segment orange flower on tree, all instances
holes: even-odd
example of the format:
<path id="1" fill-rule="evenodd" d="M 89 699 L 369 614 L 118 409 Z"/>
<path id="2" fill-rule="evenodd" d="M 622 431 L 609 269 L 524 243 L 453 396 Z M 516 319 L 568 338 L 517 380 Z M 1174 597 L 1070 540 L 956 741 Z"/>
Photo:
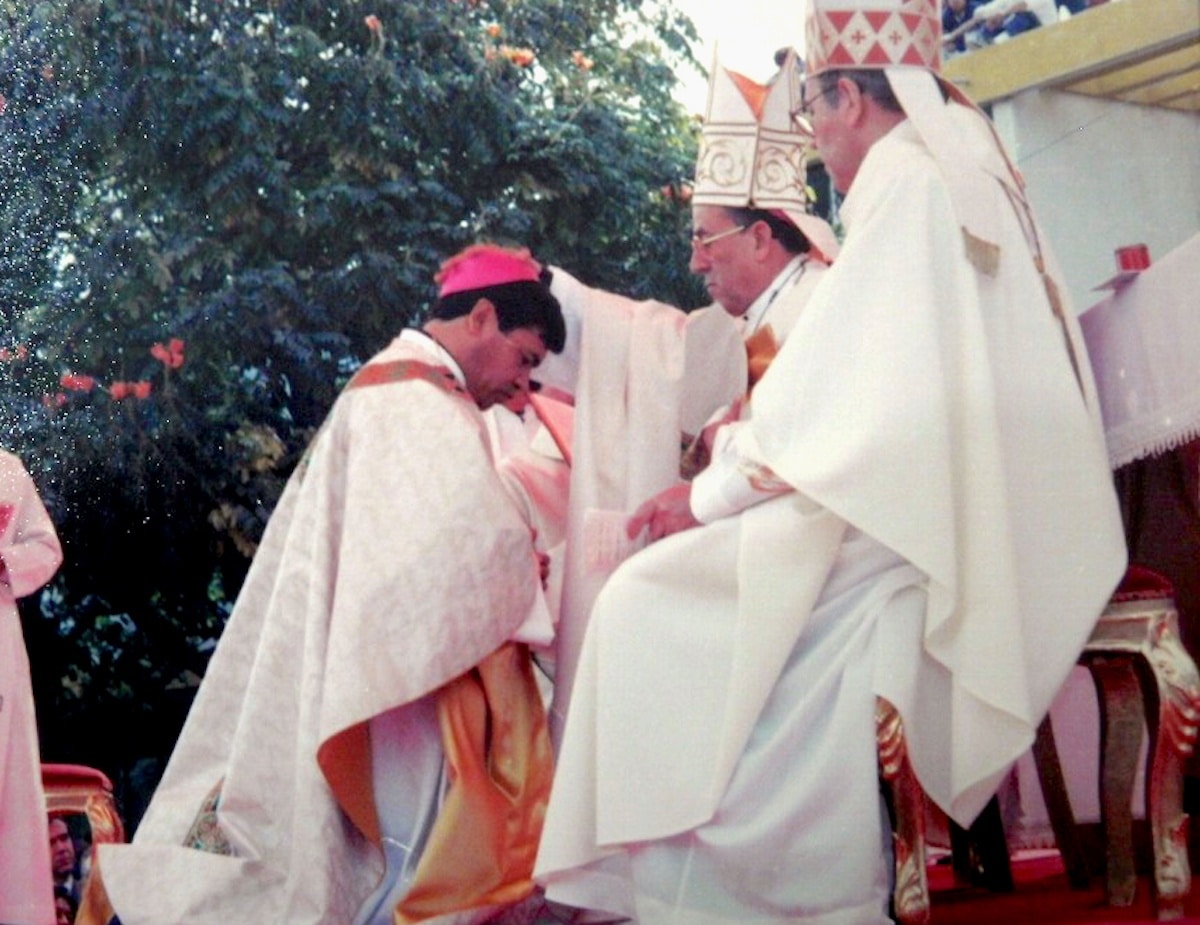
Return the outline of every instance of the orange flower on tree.
<path id="1" fill-rule="evenodd" d="M 485 30 L 488 35 L 493 38 L 496 38 L 500 36 L 502 32 L 502 27 L 496 23 L 491 23 L 486 26 Z"/>
<path id="2" fill-rule="evenodd" d="M 515 48 L 503 46 L 501 50 L 504 55 L 515 65 L 519 67 L 529 67 L 535 60 L 535 54 L 530 48 Z"/>
<path id="3" fill-rule="evenodd" d="M 372 14 L 365 16 L 364 21 L 366 26 L 372 33 L 379 34 L 382 30 L 382 23 L 378 16 Z"/>
<path id="4" fill-rule="evenodd" d="M 43 407 L 52 410 L 62 406 L 67 402 L 67 397 L 65 393 L 60 391 L 52 394 L 48 393 L 43 395 L 41 401 Z"/>
<path id="5" fill-rule="evenodd" d="M 95 379 L 90 376 L 82 374 L 63 373 L 60 378 L 60 384 L 65 391 L 82 392 L 89 392 L 95 387 L 96 383 Z"/>
<path id="6" fill-rule="evenodd" d="M 572 53 L 572 61 L 577 68 L 584 71 L 590 71 L 594 65 L 594 61 L 590 58 L 584 55 L 582 51 L 577 50 Z"/>
<path id="7" fill-rule="evenodd" d="M 142 380 L 137 382 L 117 381 L 110 386 L 109 391 L 111 398 L 115 401 L 121 401 L 127 398 L 147 399 L 151 393 L 151 385 L 149 381 Z"/>
<path id="8" fill-rule="evenodd" d="M 664 199 L 670 201 L 677 200 L 682 203 L 686 203 L 692 200 L 693 192 L 693 185 L 686 183 L 670 183 L 661 187 L 660 193 Z"/>
<path id="9" fill-rule="evenodd" d="M 167 344 L 156 343 L 150 348 L 150 352 L 153 357 L 163 363 L 167 369 L 176 369 L 182 366 L 184 362 L 184 341 L 178 338 L 171 338 Z"/>

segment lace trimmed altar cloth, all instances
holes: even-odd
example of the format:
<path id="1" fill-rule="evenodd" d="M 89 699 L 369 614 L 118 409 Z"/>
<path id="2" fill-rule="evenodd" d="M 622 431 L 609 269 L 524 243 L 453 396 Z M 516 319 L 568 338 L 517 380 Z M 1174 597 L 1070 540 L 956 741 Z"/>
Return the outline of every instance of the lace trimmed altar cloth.
<path id="1" fill-rule="evenodd" d="M 1200 297 L 1200 232 L 1083 313 L 1080 322 L 1089 351 L 1100 398 L 1110 462 L 1114 470 L 1136 460 L 1171 450 L 1200 436 Z"/>

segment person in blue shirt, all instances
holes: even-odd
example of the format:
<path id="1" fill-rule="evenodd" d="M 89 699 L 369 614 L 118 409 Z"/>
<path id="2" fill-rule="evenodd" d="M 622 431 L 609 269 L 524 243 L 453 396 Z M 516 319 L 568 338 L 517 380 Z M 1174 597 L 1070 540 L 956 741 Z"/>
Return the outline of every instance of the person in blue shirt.
<path id="1" fill-rule="evenodd" d="M 967 33 L 972 30 L 963 28 L 974 21 L 975 10 L 980 4 L 981 0 L 945 0 L 942 11 L 943 53 L 946 57 L 967 51 Z"/>

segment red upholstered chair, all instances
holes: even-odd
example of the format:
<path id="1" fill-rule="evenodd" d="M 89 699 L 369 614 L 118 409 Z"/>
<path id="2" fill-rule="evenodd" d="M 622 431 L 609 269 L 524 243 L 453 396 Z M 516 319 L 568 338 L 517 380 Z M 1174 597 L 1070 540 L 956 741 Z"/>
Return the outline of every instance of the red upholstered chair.
<path id="1" fill-rule="evenodd" d="M 1136 883 L 1132 830 L 1131 801 L 1143 727 L 1150 736 L 1146 772 L 1145 813 L 1151 829 L 1155 901 L 1159 920 L 1180 918 L 1191 880 L 1187 850 L 1187 817 L 1183 812 L 1183 760 L 1193 752 L 1200 728 L 1200 674 L 1179 639 L 1173 587 L 1165 577 L 1134 564 L 1099 618 L 1078 660 L 1093 676 L 1099 699 L 1101 723 L 1100 800 L 1105 849 L 1105 879 L 1108 902 L 1116 906 L 1132 904 Z M 881 699 L 877 705 L 877 730 L 881 779 L 892 815 L 896 857 L 895 918 L 904 925 L 925 925 L 931 918 L 925 867 L 924 797 L 907 758 L 902 725 L 894 707 Z M 1049 717 L 1040 726 L 1033 751 L 1052 826 L 1071 884 L 1086 887 L 1088 872 L 1059 765 Z"/>
<path id="2" fill-rule="evenodd" d="M 42 779 L 49 817 L 59 817 L 82 814 L 86 817 L 90 827 L 92 843 L 124 842 L 125 838 L 124 828 L 113 797 L 113 787 L 108 777 L 98 770 L 80 765 L 60 764 L 42 764 Z"/>

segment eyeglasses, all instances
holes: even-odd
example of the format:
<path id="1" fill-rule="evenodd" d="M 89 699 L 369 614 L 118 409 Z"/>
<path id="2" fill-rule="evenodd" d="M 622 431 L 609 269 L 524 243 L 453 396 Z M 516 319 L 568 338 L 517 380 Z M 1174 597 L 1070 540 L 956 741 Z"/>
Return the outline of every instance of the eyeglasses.
<path id="1" fill-rule="evenodd" d="M 730 228 L 708 235 L 703 235 L 698 232 L 693 232 L 690 239 L 692 247 L 706 253 L 710 246 L 714 243 L 725 238 L 730 237 L 747 229 L 750 225 L 735 225 Z"/>
<path id="2" fill-rule="evenodd" d="M 793 118 L 798 117 L 810 118 L 813 114 L 812 105 L 815 101 L 835 92 L 839 89 L 838 84 L 822 90 L 810 99 L 807 94 L 807 84 L 801 84 L 800 93 L 801 98 L 799 107 L 792 113 Z"/>

